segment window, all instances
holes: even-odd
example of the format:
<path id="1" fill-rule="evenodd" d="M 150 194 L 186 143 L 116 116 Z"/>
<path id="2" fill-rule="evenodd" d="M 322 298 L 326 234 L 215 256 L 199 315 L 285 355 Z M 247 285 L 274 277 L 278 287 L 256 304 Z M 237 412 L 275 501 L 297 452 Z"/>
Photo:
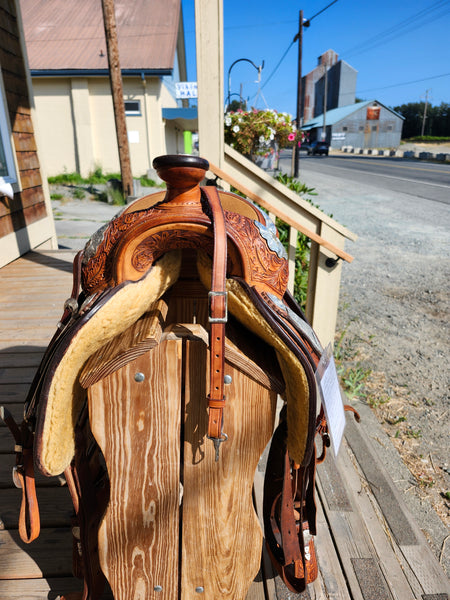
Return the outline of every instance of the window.
<path id="1" fill-rule="evenodd" d="M 124 102 L 125 106 L 125 114 L 128 116 L 140 116 L 141 114 L 140 100 L 127 100 Z"/>
<path id="2" fill-rule="evenodd" d="M 348 127 L 347 126 L 343 126 L 342 129 L 343 133 L 344 132 L 348 131 Z"/>
<path id="3" fill-rule="evenodd" d="M 17 182 L 17 177 L 14 156 L 14 152 L 12 144 L 8 118 L 6 108 L 6 101 L 0 73 L 0 184 L 4 183 L 8 183 L 12 184 Z"/>

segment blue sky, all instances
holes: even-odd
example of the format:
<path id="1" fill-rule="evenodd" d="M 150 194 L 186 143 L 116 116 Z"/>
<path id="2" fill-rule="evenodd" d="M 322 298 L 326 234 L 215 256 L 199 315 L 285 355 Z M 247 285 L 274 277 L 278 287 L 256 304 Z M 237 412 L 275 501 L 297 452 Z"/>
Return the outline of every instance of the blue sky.
<path id="1" fill-rule="evenodd" d="M 303 75 L 316 67 L 318 56 L 329 49 L 335 50 L 340 58 L 357 70 L 357 96 L 366 100 L 376 99 L 388 106 L 393 107 L 404 103 L 424 101 L 428 89 L 428 100 L 434 105 L 450 101 L 450 0 L 339 0 L 311 21 L 310 27 L 304 29 L 302 71 Z M 299 10 L 303 9 L 305 19 L 309 19 L 328 5 L 333 0 L 312 0 L 302 3 L 291 0 L 224 0 L 224 51 L 225 95 L 227 91 L 227 72 L 233 61 L 244 57 L 259 65 L 265 61 L 261 79 L 261 93 L 257 100 L 257 108 L 267 107 L 295 115 L 296 109 L 297 69 L 298 43 L 293 44 L 274 73 L 278 63 L 288 49 L 298 30 Z M 231 71 L 231 94 L 239 94 L 241 83 L 244 97 L 254 102 L 258 89 L 256 69 L 246 62 L 238 62 Z M 194 0 L 182 0 L 184 19 L 189 80 L 196 80 Z"/>

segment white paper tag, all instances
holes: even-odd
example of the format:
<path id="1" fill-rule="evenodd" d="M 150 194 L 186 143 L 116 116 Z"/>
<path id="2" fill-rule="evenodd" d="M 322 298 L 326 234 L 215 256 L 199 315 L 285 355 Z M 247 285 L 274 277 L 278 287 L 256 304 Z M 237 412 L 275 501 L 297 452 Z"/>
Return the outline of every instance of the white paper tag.
<path id="1" fill-rule="evenodd" d="M 316 379 L 320 393 L 328 426 L 328 429 L 335 457 L 337 456 L 342 439 L 345 427 L 345 412 L 333 355 L 331 344 L 328 344 L 322 355 L 316 371 Z"/>

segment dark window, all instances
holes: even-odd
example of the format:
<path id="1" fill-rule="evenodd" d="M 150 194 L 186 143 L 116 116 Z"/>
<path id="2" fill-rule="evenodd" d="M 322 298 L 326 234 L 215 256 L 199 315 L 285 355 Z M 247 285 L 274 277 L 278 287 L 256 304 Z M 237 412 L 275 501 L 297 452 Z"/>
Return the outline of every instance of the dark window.
<path id="1" fill-rule="evenodd" d="M 135 101 L 127 100 L 124 102 L 125 106 L 125 114 L 129 116 L 139 116 L 141 115 L 140 102 L 139 100 L 133 100 Z"/>
<path id="2" fill-rule="evenodd" d="M 342 129 L 342 131 L 348 131 L 348 127 L 347 126 L 343 126 Z"/>

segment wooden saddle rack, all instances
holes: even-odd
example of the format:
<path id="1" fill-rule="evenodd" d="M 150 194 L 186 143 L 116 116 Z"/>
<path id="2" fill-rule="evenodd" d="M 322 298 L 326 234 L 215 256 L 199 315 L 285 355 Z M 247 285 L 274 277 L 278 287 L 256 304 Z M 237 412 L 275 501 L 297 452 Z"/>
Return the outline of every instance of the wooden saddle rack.
<path id="1" fill-rule="evenodd" d="M 252 501 L 253 477 L 263 450 L 272 438 L 265 475 L 263 513 L 266 545 L 275 566 L 290 589 L 300 593 L 316 576 L 314 479 L 316 460 L 314 439 L 318 429 L 327 442 L 326 422 L 317 410 L 315 372 L 323 348 L 292 296 L 287 292 L 288 260 L 273 223 L 263 211 L 238 195 L 200 184 L 208 169 L 208 161 L 194 156 L 160 156 L 153 163 L 168 189 L 136 200 L 94 235 L 74 262 L 74 285 L 57 330 L 43 358 L 26 401 L 24 422 L 17 427 L 5 409 L 2 415 L 15 436 L 17 456 L 15 476 L 23 492 L 20 533 L 29 542 L 39 534 L 38 511 L 34 493 L 33 464 L 48 476 L 64 473 L 73 499 L 74 572 L 84 580 L 82 600 L 99 599 L 107 579 L 116 600 L 174 598 L 243 599 L 260 566 L 262 534 Z M 275 415 L 279 397 L 283 399 L 282 413 Z"/>

